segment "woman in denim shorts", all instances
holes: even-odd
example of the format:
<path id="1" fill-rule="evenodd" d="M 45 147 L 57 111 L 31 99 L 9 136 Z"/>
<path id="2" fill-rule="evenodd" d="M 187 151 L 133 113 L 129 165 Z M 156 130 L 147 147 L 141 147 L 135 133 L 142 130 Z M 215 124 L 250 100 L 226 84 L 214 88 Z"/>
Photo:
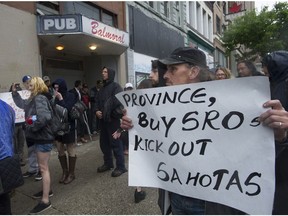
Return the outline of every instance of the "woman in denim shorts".
<path id="1" fill-rule="evenodd" d="M 48 198 L 53 195 L 52 191 L 50 189 L 50 178 L 49 165 L 50 153 L 52 149 L 54 138 L 53 132 L 49 126 L 52 118 L 51 106 L 49 100 L 53 99 L 51 94 L 50 96 L 48 89 L 43 80 L 39 77 L 34 77 L 30 80 L 28 89 L 31 93 L 29 98 L 24 101 L 16 90 L 15 85 L 13 85 L 12 90 L 12 96 L 15 103 L 18 107 L 24 109 L 25 115 L 25 121 L 26 127 L 25 131 L 26 139 L 29 142 L 34 143 L 36 151 L 37 159 L 39 166 L 40 171 L 43 178 L 42 185 L 42 191 L 39 192 L 33 195 L 33 198 L 40 198 L 41 200 L 30 212 L 30 214 L 34 214 L 39 213 L 51 207 L 51 204 Z"/>

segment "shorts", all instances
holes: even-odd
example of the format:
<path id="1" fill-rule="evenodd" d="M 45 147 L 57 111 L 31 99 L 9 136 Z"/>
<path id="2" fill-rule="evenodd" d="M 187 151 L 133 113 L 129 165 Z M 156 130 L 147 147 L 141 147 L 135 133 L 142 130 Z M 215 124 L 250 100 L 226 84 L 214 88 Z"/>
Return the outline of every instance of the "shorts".
<path id="1" fill-rule="evenodd" d="M 51 152 L 53 145 L 54 144 L 35 144 L 35 151 L 38 152 L 46 153 L 47 152 Z"/>
<path id="2" fill-rule="evenodd" d="M 74 144 L 75 142 L 75 130 L 70 130 L 70 132 L 66 134 L 65 134 L 62 136 L 57 136 L 56 135 L 55 140 L 62 143 L 63 144 Z"/>

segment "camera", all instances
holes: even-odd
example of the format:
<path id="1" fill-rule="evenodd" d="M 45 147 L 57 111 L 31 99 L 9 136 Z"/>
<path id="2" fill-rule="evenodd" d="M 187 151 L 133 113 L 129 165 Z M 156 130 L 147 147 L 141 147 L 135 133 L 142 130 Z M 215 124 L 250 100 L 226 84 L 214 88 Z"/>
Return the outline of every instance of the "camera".
<path id="1" fill-rule="evenodd" d="M 15 86 L 16 90 L 18 91 L 22 90 L 20 86 L 20 83 L 16 83 Z"/>

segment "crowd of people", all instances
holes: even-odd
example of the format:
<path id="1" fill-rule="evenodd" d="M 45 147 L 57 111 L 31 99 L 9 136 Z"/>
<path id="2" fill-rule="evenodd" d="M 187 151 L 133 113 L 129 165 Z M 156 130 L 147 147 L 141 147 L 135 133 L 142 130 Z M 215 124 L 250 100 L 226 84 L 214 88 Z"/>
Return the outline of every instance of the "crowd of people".
<path id="1" fill-rule="evenodd" d="M 1 133 L 6 135 L 0 142 L 0 160 L 6 157 L 10 157 L 14 154 L 19 154 L 22 167 L 26 163 L 23 154 L 23 148 L 26 141 L 28 149 L 28 171 L 22 174 L 24 178 L 34 176 L 36 180 L 42 180 L 42 189 L 32 197 L 41 200 L 31 211 L 30 214 L 37 214 L 51 207 L 49 197 L 53 196 L 49 168 L 50 153 L 54 144 L 57 149 L 59 162 L 62 170 L 62 174 L 59 179 L 60 184 L 69 184 L 76 179 L 75 170 L 77 158 L 75 147 L 78 141 L 84 143 L 88 142 L 84 135 L 99 134 L 100 148 L 103 154 L 103 164 L 98 167 L 97 172 L 101 173 L 112 170 L 111 177 L 117 177 L 128 171 L 125 165 L 125 154 L 129 155 L 129 131 L 133 126 L 133 120 L 114 95 L 124 90 L 114 79 L 116 72 L 113 68 L 102 67 L 102 80 L 98 80 L 95 87 L 89 90 L 88 85 L 80 80 L 76 80 L 73 88 L 69 91 L 65 79 L 59 78 L 52 82 L 48 76 L 38 77 L 24 76 L 22 80 L 23 85 L 30 93 L 29 99 L 23 99 L 19 93 L 21 89 L 15 82 L 11 86 L 10 91 L 15 104 L 25 112 L 25 122 L 14 124 L 13 119 L 5 119 L 6 124 L 13 128 L 13 133 L 4 131 L 8 129 L 0 125 Z M 271 100 L 262 105 L 268 110 L 259 116 L 259 120 L 262 124 L 273 129 L 275 134 L 276 162 L 276 188 L 274 196 L 273 214 L 288 214 L 288 208 L 286 204 L 288 196 L 288 149 L 287 144 L 288 110 L 288 51 L 276 51 L 265 56 L 262 61 L 263 72 L 259 72 L 251 61 L 241 61 L 237 63 L 238 78 L 250 76 L 269 76 L 271 91 Z M 205 82 L 213 80 L 232 79 L 232 73 L 226 67 L 219 67 L 213 72 L 207 66 L 205 54 L 200 50 L 189 47 L 181 47 L 174 50 L 167 58 L 151 61 L 151 71 L 148 79 L 143 80 L 136 89 L 154 88 L 156 87 Z M 159 189 L 159 195 L 158 204 L 163 214 L 222 214 L 246 214 L 239 210 L 220 204 L 185 196 Z M 88 109 L 76 120 L 69 117 L 70 130 L 62 135 L 54 135 L 49 125 L 53 115 L 50 104 L 55 103 L 66 108 L 69 112 L 78 101 L 82 101 Z M 9 193 L 0 194 L 0 214 L 11 214 L 11 207 Z M 136 187 L 134 195 L 135 204 L 146 198 L 146 192 L 140 187 Z M 5 115 L 7 104 L 0 100 L 0 109 L 1 115 Z M 125 83 L 124 92 L 135 88 L 132 83 Z M 167 206 L 167 194 L 171 204 Z"/>

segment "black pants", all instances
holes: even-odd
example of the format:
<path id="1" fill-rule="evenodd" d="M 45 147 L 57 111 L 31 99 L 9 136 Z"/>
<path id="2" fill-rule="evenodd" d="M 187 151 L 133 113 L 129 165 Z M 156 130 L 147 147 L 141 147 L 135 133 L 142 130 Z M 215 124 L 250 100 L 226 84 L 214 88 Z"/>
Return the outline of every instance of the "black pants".
<path id="1" fill-rule="evenodd" d="M 0 215 L 9 215 L 13 214 L 11 212 L 11 204 L 10 197 L 9 193 L 3 193 L 5 194 L 1 194 L 0 197 Z"/>
<path id="2" fill-rule="evenodd" d="M 112 119 L 111 122 L 103 122 L 105 121 L 101 120 L 100 144 L 100 147 L 102 152 L 104 155 L 104 164 L 110 167 L 114 167 L 113 162 L 113 153 L 116 160 L 116 168 L 121 170 L 125 170 L 124 156 L 123 145 L 120 139 L 113 139 L 112 135 L 120 126 L 120 120 L 118 119 Z"/>

